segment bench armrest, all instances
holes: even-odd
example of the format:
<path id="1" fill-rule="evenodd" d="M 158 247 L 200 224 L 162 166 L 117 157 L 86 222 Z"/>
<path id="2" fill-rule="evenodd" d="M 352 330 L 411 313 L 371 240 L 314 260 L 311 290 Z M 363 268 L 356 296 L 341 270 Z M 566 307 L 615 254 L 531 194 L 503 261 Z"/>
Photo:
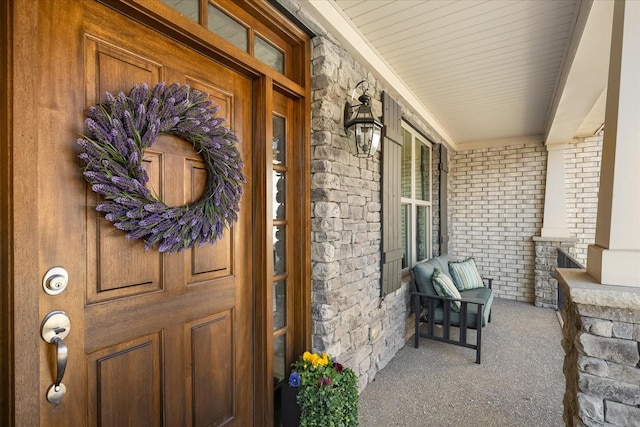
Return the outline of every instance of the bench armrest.
<path id="1" fill-rule="evenodd" d="M 428 299 L 435 299 L 445 301 L 457 301 L 470 303 L 475 304 L 482 305 L 486 304 L 486 300 L 479 298 L 453 298 L 436 295 L 432 295 L 424 293 L 416 292 L 412 292 L 412 295 L 418 297 L 425 297 Z"/>
<path id="2" fill-rule="evenodd" d="M 487 277 L 483 277 L 482 279 L 485 284 L 486 282 L 487 287 L 490 289 L 492 289 L 492 286 L 493 278 Z"/>

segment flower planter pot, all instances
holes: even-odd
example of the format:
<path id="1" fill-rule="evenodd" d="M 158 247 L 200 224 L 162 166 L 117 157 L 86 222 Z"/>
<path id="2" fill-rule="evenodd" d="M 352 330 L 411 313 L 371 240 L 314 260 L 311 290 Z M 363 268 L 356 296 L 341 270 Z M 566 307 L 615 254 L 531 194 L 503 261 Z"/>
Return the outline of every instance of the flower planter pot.
<path id="1" fill-rule="evenodd" d="M 296 400 L 299 388 L 295 388 L 286 383 L 281 386 L 281 405 L 282 427 L 299 427 L 300 423 L 301 412 Z"/>

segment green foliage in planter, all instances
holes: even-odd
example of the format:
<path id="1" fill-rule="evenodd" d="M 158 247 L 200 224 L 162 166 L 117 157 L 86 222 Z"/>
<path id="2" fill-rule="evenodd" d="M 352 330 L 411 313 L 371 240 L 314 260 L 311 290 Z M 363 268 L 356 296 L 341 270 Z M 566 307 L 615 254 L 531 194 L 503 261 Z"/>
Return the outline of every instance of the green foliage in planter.
<path id="1" fill-rule="evenodd" d="M 320 356 L 314 353 L 306 352 L 301 358 L 292 364 L 293 371 L 289 379 L 289 384 L 293 387 L 299 387 L 297 402 L 301 410 L 300 427 L 351 427 L 358 426 L 358 391 L 357 378 L 353 370 L 346 368 L 334 361 L 325 353 Z"/>

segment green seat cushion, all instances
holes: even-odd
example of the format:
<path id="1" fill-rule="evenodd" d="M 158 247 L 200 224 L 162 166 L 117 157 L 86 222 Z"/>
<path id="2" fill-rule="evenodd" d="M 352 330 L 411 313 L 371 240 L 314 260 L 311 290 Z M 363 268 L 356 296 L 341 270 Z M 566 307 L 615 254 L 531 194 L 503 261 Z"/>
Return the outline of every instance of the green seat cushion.
<path id="1" fill-rule="evenodd" d="M 484 287 L 465 291 L 460 293 L 463 298 L 474 298 L 481 299 L 486 301 L 484 307 L 482 319 L 482 325 L 483 327 L 487 325 L 490 313 L 492 303 L 494 298 L 492 290 Z M 478 305 L 469 303 L 467 306 L 467 324 L 469 328 L 477 329 L 477 321 L 476 317 L 477 313 Z M 442 324 L 444 321 L 444 309 L 442 305 L 441 307 L 436 307 L 434 312 L 436 324 Z M 459 326 L 461 313 L 450 310 L 450 323 L 454 326 Z M 425 318 L 427 318 L 427 309 L 425 306 L 424 311 Z"/>

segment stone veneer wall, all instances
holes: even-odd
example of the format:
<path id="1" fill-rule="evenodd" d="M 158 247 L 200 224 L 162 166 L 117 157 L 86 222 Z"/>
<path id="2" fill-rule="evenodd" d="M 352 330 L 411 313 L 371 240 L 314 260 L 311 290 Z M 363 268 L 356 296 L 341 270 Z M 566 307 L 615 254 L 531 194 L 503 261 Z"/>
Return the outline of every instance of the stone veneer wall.
<path id="1" fill-rule="evenodd" d="M 381 94 L 386 89 L 328 35 L 314 37 L 312 57 L 312 234 L 311 238 L 312 258 L 312 338 L 314 351 L 325 351 L 338 357 L 343 364 L 353 368 L 359 377 L 359 384 L 361 391 L 392 358 L 412 333 L 407 278 L 400 289 L 384 298 L 380 297 L 381 275 L 381 158 L 380 150 L 373 159 L 360 159 L 351 154 L 348 139 L 343 128 L 343 108 L 357 82 L 367 79 L 373 110 L 378 117 L 382 115 Z M 427 125 L 418 121 L 407 107 L 403 105 L 403 116 L 434 143 L 440 142 L 439 136 Z M 432 178 L 434 194 L 438 194 L 437 174 Z M 439 223 L 436 202 L 433 213 L 433 223 Z M 437 247 L 437 230 L 434 230 L 434 247 Z"/>
<path id="2" fill-rule="evenodd" d="M 387 364 L 411 334 L 408 289 L 406 282 L 397 292 L 380 299 L 381 258 L 381 195 L 380 152 L 372 159 L 358 159 L 350 153 L 348 140 L 343 129 L 342 116 L 345 101 L 349 100 L 351 91 L 360 80 L 365 79 L 370 83 L 369 93 L 373 99 L 373 110 L 378 116 L 382 115 L 380 100 L 383 89 L 372 75 L 364 69 L 336 44 L 327 38 L 318 36 L 313 39 L 312 68 L 312 291 L 313 349 L 337 355 L 345 365 L 353 367 L 359 376 L 361 389 L 375 377 L 376 372 Z M 411 117 L 411 112 L 405 111 L 406 116 Z"/>
<path id="3" fill-rule="evenodd" d="M 564 288 L 565 302 L 563 334 L 562 344 L 565 351 L 564 373 L 567 385 L 564 400 L 564 421 L 567 426 L 640 426 L 640 356 L 639 352 L 640 338 L 640 288 L 600 285 L 583 270 L 560 269 L 556 275 Z"/>
<path id="4" fill-rule="evenodd" d="M 558 309 L 558 282 L 554 275 L 555 270 L 558 266 L 558 249 L 562 249 L 573 256 L 575 248 L 575 239 L 571 239 L 559 240 L 554 238 L 533 237 L 535 248 L 535 305 L 538 307 Z"/>
<path id="5" fill-rule="evenodd" d="M 539 236 L 542 225 L 544 204 L 547 156 L 546 149 L 542 143 L 523 144 L 470 150 L 453 153 L 450 168 L 452 178 L 451 229 L 450 253 L 457 258 L 474 257 L 482 275 L 494 278 L 493 288 L 497 297 L 522 301 L 533 302 L 535 297 L 534 280 L 535 264 L 535 250 L 532 237 Z"/>

